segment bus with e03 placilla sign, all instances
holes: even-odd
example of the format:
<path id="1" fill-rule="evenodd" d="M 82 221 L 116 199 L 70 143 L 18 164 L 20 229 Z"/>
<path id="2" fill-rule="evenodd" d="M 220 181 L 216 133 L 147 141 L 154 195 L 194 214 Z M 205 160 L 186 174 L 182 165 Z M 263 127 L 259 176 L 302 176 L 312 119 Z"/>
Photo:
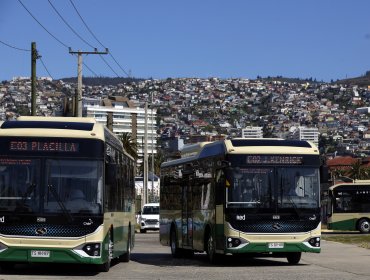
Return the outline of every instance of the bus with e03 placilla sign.
<path id="1" fill-rule="evenodd" d="M 135 165 L 134 159 L 126 153 L 120 140 L 104 126 L 91 118 L 35 117 L 20 117 L 16 120 L 3 122 L 0 129 L 0 264 L 3 268 L 10 267 L 17 263 L 72 263 L 91 264 L 100 271 L 108 271 L 112 258 L 127 262 L 130 258 L 131 250 L 133 246 L 136 220 L 135 215 L 134 183 Z"/>
<path id="2" fill-rule="evenodd" d="M 327 224 L 328 229 L 333 230 L 338 230 L 359 231 L 362 233 L 370 233 L 370 180 L 355 180 L 351 183 L 339 183 L 329 187 L 327 197 L 322 201 L 326 208 Z"/>
<path id="3" fill-rule="evenodd" d="M 317 147 L 310 142 L 278 139 L 234 139 L 214 142 L 208 142 L 196 144 L 182 150 L 183 157 L 163 163 L 161 167 L 160 224 L 160 241 L 162 245 L 170 246 L 173 257 L 190 255 L 196 252 L 207 252 L 210 262 L 218 262 L 223 255 L 286 257 L 289 263 L 296 264 L 300 261 L 302 252 L 320 253 L 321 247 L 320 243 L 321 233 L 320 204 L 320 159 Z"/>

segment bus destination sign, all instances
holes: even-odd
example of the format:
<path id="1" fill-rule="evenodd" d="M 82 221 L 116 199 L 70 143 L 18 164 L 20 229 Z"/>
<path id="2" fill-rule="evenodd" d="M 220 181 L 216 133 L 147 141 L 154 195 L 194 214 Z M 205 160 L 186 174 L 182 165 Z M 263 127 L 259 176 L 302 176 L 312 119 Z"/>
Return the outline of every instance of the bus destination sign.
<path id="1" fill-rule="evenodd" d="M 252 156 L 247 156 L 247 164 L 270 164 L 275 165 L 273 164 L 292 165 L 299 165 L 303 164 L 303 157 L 301 156 L 278 155 L 277 155 L 250 155 Z"/>
<path id="2" fill-rule="evenodd" d="M 79 143 L 73 142 L 69 142 L 47 141 L 10 141 L 9 146 L 9 150 L 12 151 L 18 151 L 41 152 L 69 152 L 73 153 L 75 152 L 79 152 Z"/>

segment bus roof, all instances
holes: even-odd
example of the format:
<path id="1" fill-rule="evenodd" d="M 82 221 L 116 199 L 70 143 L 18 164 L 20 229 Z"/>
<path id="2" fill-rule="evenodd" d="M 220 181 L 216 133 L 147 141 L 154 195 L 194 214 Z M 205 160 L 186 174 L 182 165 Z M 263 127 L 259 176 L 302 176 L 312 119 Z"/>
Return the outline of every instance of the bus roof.
<path id="1" fill-rule="evenodd" d="M 235 138 L 237 139 L 223 140 L 212 142 L 203 142 L 192 145 L 187 148 L 184 147 L 185 152 L 182 152 L 182 158 L 169 161 L 162 164 L 162 167 L 164 167 L 189 162 L 193 160 L 219 155 L 232 154 L 282 154 L 289 155 L 287 154 L 304 155 L 319 155 L 318 148 L 312 143 L 308 141 L 294 140 L 286 140 L 278 138 L 263 138 L 259 139 L 245 138 Z"/>
<path id="2" fill-rule="evenodd" d="M 104 125 L 97 123 L 94 118 L 72 117 L 53 117 L 31 116 L 20 116 L 15 120 L 2 122 L 0 129 L 0 136 L 38 137 L 47 137 L 70 138 L 76 138 L 99 139 L 103 141 L 107 141 L 107 138 L 114 139 L 115 145 L 119 145 L 122 146 L 115 135 L 107 129 Z"/>
<path id="3" fill-rule="evenodd" d="M 359 186 L 370 185 L 370 180 L 355 180 L 352 182 L 344 182 L 338 183 L 334 185 L 329 187 L 328 189 L 330 190 L 334 190 L 336 188 L 340 186 L 350 186 L 348 187 L 355 186 Z"/>

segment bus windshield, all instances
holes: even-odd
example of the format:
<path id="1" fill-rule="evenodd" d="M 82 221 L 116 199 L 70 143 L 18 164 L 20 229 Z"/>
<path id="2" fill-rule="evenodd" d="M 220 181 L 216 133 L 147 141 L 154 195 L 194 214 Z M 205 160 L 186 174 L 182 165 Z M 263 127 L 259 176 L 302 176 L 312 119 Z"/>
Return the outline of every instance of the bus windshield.
<path id="1" fill-rule="evenodd" d="M 264 167 L 252 168 L 248 167 L 242 168 L 236 167 L 229 169 L 227 177 L 229 182 L 226 193 L 227 203 L 228 207 L 249 208 L 312 208 L 319 208 L 319 172 L 317 168 L 289 167 Z"/>
<path id="2" fill-rule="evenodd" d="M 101 170 L 102 170 L 102 162 L 98 161 L 82 160 L 70 160 L 65 159 L 61 160 L 47 160 L 46 163 L 47 185 L 45 197 L 43 203 L 45 212 L 51 212 L 55 213 L 64 211 L 63 206 L 68 211 L 72 213 L 97 213 L 101 212 L 103 182 Z"/>
<path id="3" fill-rule="evenodd" d="M 69 215 L 75 213 L 101 213 L 103 181 L 102 168 L 102 162 L 91 160 L 74 160 L 64 159 L 60 160 L 22 159 L 4 159 L 3 157 L 0 161 L 0 210 L 6 212 L 27 213 L 31 213 L 35 214 L 44 213 L 58 214 L 63 213 Z M 41 167 L 44 171 L 45 177 L 41 178 Z"/>

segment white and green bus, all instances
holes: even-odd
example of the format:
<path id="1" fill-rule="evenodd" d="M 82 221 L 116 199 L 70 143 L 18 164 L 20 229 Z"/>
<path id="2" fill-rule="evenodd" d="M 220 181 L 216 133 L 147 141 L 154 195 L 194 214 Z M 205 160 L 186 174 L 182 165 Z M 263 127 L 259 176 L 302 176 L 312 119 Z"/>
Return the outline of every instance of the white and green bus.
<path id="1" fill-rule="evenodd" d="M 0 264 L 3 268 L 10 267 L 17 263 L 72 263 L 91 264 L 100 271 L 109 271 L 111 260 L 116 258 L 127 262 L 130 258 L 130 253 L 134 243 L 135 222 L 134 175 L 135 162 L 132 157 L 125 152 L 121 141 L 105 127 L 91 118 L 33 117 L 20 117 L 16 120 L 3 122 L 0 129 Z"/>
<path id="2" fill-rule="evenodd" d="M 320 162 L 318 149 L 310 142 L 276 139 L 235 139 L 197 144 L 183 150 L 183 157 L 163 163 L 161 167 L 160 224 L 160 241 L 162 245 L 169 246 L 174 257 L 192 254 L 196 252 L 207 252 L 210 262 L 217 262 L 222 255 L 286 257 L 289 263 L 296 264 L 300 261 L 302 252 L 320 253 L 321 224 L 320 213 Z"/>
<path id="3" fill-rule="evenodd" d="M 325 201 L 327 217 L 327 228 L 333 230 L 340 230 L 359 231 L 362 233 L 370 233 L 370 180 L 357 180 L 352 183 L 341 183 L 331 186 L 328 190 L 328 195 Z"/>

